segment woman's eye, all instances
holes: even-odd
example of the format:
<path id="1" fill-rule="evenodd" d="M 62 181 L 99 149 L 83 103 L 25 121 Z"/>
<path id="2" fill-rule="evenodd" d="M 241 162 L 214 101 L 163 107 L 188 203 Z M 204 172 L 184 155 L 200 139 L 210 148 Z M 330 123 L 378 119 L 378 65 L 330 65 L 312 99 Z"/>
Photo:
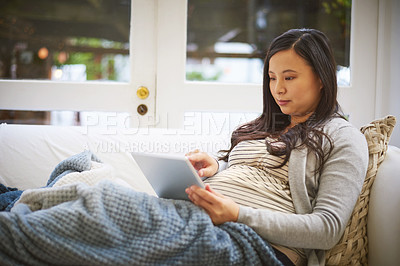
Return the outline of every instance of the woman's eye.
<path id="1" fill-rule="evenodd" d="M 286 77 L 285 80 L 293 80 L 295 78 L 293 77 Z"/>
<path id="2" fill-rule="evenodd" d="M 276 80 L 276 78 L 274 77 L 270 77 L 270 80 Z"/>

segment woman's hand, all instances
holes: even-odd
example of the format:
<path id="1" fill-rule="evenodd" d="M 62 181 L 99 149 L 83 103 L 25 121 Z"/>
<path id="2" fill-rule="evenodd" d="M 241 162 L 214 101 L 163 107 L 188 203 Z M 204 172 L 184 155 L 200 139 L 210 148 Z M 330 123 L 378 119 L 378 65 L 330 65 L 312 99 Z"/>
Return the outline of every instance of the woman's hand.
<path id="1" fill-rule="evenodd" d="M 216 225 L 218 225 L 228 221 L 236 222 L 238 218 L 239 212 L 239 205 L 230 198 L 223 195 L 215 191 L 206 183 L 205 190 L 197 186 L 192 186 L 186 189 L 189 199 L 196 205 L 202 207 L 209 215 L 212 221 Z"/>
<path id="2" fill-rule="evenodd" d="M 201 152 L 198 150 L 194 150 L 194 151 L 187 153 L 186 156 L 197 171 L 199 176 L 202 177 L 209 177 L 214 175 L 218 170 L 218 164 L 216 160 L 205 152 Z"/>

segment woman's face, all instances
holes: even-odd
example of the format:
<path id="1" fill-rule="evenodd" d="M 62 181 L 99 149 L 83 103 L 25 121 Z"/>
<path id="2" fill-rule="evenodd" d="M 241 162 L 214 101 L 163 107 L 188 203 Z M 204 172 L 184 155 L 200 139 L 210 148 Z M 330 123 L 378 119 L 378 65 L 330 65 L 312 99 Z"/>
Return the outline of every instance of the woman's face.
<path id="1" fill-rule="evenodd" d="M 291 116 L 291 123 L 294 125 L 306 121 L 309 116 L 316 110 L 321 97 L 321 90 L 323 86 L 321 81 L 304 59 L 297 54 L 293 49 L 281 51 L 272 56 L 269 62 L 270 92 L 283 113 Z"/>

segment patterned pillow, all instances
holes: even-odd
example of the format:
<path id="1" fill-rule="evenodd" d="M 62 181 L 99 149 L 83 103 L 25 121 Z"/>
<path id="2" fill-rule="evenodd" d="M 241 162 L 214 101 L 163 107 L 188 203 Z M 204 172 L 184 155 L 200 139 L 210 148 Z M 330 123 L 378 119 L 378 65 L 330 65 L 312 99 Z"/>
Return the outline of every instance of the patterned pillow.
<path id="1" fill-rule="evenodd" d="M 374 181 L 379 166 L 385 157 L 390 136 L 396 123 L 395 116 L 387 116 L 384 118 L 375 120 L 361 128 L 361 132 L 365 135 L 368 144 L 369 158 L 368 169 L 361 193 L 356 204 L 351 217 L 346 227 L 344 234 L 338 244 L 330 250 L 326 252 L 326 265 L 367 265 L 368 261 L 367 257 L 368 253 L 367 224 L 368 207 L 369 201 L 370 189 Z"/>

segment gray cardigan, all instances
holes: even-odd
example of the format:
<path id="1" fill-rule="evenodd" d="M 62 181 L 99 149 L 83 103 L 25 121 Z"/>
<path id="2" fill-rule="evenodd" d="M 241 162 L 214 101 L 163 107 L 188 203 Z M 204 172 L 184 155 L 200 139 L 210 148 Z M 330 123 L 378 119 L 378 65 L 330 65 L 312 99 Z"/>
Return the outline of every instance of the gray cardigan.
<path id="1" fill-rule="evenodd" d="M 266 210 L 240 206 L 238 222 L 249 225 L 268 242 L 290 247 L 305 248 L 308 259 L 308 265 L 325 265 L 325 250 L 331 249 L 340 239 L 345 229 L 361 190 L 366 173 L 368 162 L 368 152 L 367 145 L 364 135 L 343 118 L 332 118 L 324 127 L 324 132 L 329 135 L 333 142 L 334 147 L 321 172 L 317 174 L 313 173 L 317 166 L 315 155 L 307 152 L 305 148 L 292 150 L 289 161 L 289 183 L 296 214 L 289 214 Z M 323 145 L 324 150 L 329 149 L 326 141 Z"/>

